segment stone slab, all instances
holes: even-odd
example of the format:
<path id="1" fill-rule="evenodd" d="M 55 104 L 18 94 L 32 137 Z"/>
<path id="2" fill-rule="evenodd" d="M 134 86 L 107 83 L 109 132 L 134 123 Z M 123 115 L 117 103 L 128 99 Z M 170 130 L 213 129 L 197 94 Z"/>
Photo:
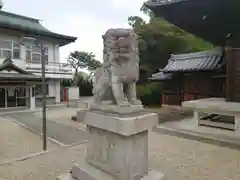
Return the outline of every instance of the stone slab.
<path id="1" fill-rule="evenodd" d="M 87 110 L 88 109 L 82 109 L 76 112 L 76 118 L 78 122 L 82 122 L 85 118 Z"/>
<path id="2" fill-rule="evenodd" d="M 107 114 L 103 112 L 96 112 L 88 111 L 86 114 L 85 118 L 83 121 L 86 125 L 102 129 L 108 131 L 116 133 L 124 136 L 128 136 L 136 134 L 153 128 L 158 122 L 158 115 L 155 113 L 147 113 L 149 112 L 140 113 L 136 114 L 123 117 L 110 114 Z"/>
<path id="3" fill-rule="evenodd" d="M 72 168 L 72 174 L 64 174 L 57 177 L 57 180 L 118 180 L 116 179 L 102 171 L 91 165 L 83 161 L 80 163 L 82 164 L 76 165 Z M 137 178 L 136 180 L 161 180 L 164 176 L 161 172 L 157 172 L 152 170 L 149 170 L 147 175 L 146 176 Z"/>
<path id="4" fill-rule="evenodd" d="M 149 170 L 148 173 L 149 174 L 145 176 L 140 180 L 161 180 L 164 176 L 164 174 L 163 173 L 152 170 Z"/>
<path id="5" fill-rule="evenodd" d="M 64 174 L 59 176 L 55 179 L 58 180 L 77 180 L 75 179 L 70 175 L 72 174 Z"/>
<path id="6" fill-rule="evenodd" d="M 91 104 L 90 110 L 97 111 L 101 111 L 107 113 L 122 114 L 126 115 L 124 114 L 130 114 L 136 112 L 140 112 L 144 110 L 144 109 L 142 105 L 132 105 L 120 107 L 115 105 L 101 104 Z"/>
<path id="7" fill-rule="evenodd" d="M 185 108 L 193 109 L 200 112 L 213 113 L 219 114 L 232 116 L 239 115 L 240 113 L 240 103 L 234 102 L 226 102 L 226 100 L 222 98 L 211 98 L 207 99 L 202 99 L 190 101 L 183 102 L 182 105 Z"/>
<path id="8" fill-rule="evenodd" d="M 77 164 L 75 164 L 71 170 L 72 177 L 76 180 L 114 180 L 114 178 L 106 173 L 95 167 L 87 163 L 83 160 Z"/>

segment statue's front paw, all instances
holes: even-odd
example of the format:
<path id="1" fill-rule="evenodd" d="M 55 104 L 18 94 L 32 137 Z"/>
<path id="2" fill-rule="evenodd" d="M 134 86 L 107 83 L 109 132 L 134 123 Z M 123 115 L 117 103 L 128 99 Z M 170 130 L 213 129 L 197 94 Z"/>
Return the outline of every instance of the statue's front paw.
<path id="1" fill-rule="evenodd" d="M 122 102 L 118 102 L 118 106 L 123 107 L 129 106 L 129 102 L 127 101 L 120 101 Z"/>
<path id="2" fill-rule="evenodd" d="M 132 100 L 131 103 L 133 105 L 142 105 L 142 102 L 139 100 Z"/>

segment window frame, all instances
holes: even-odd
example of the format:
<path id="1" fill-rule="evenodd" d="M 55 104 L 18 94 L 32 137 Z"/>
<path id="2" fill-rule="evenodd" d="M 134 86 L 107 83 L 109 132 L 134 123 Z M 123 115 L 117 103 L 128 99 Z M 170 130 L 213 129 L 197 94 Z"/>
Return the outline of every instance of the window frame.
<path id="1" fill-rule="evenodd" d="M 6 42 L 11 43 L 11 50 L 10 48 L 2 47 L 0 45 L 0 57 L 3 58 L 8 58 L 10 57 L 5 57 L 4 55 L 4 51 L 11 51 L 11 57 L 9 58 L 16 59 L 21 59 L 21 52 L 20 43 L 16 42 L 18 41 L 8 40 L 4 40 L 0 39 L 0 42 Z M 18 50 L 19 52 L 19 57 L 15 58 L 14 55 L 14 50 Z M 16 44 L 20 45 L 18 46 L 20 47 L 13 46 Z"/>
<path id="2" fill-rule="evenodd" d="M 41 64 L 41 58 L 42 60 L 41 54 L 41 50 L 40 48 L 40 52 L 34 51 L 33 50 L 34 47 L 38 47 L 39 46 L 27 46 L 25 51 L 26 55 L 26 61 L 30 63 L 37 64 Z M 45 63 L 47 64 L 48 62 L 49 55 L 48 51 L 49 53 L 49 48 L 45 46 L 43 48 L 48 50 L 46 51 L 44 51 L 44 56 L 47 56 L 47 59 Z M 41 56 L 40 57 L 40 59 L 38 60 L 33 60 L 33 54 Z M 27 52 L 30 52 L 30 59 L 27 59 Z"/>

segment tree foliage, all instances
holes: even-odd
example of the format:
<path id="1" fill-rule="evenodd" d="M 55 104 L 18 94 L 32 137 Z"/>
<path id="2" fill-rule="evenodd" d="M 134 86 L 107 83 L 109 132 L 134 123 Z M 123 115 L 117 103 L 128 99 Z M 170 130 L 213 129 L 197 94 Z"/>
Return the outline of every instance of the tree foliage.
<path id="1" fill-rule="evenodd" d="M 212 48 L 212 45 L 192 35 L 187 33 L 175 26 L 171 24 L 160 18 L 151 18 L 149 22 L 145 22 L 141 17 L 135 16 L 131 16 L 128 20 L 130 25 L 132 26 L 139 37 L 140 64 L 141 68 L 148 70 L 152 73 L 156 71 L 156 70 L 165 66 L 171 54 L 187 53 L 192 52 L 200 51 Z"/>
<path id="2" fill-rule="evenodd" d="M 74 78 L 72 79 L 62 79 L 61 82 L 61 86 L 63 87 L 78 86 L 79 88 L 79 95 L 82 96 L 91 96 L 93 95 L 92 92 L 93 85 L 92 80 L 90 75 L 84 72 L 80 72 L 74 74 Z"/>
<path id="3" fill-rule="evenodd" d="M 77 51 L 73 51 L 75 52 L 71 52 L 67 60 L 70 65 L 74 68 L 75 72 L 75 74 L 77 74 L 79 69 L 85 69 L 91 72 L 98 68 L 99 67 L 101 67 L 102 63 L 99 61 L 95 59 L 95 54 L 94 56 L 92 52 Z"/>
<path id="4" fill-rule="evenodd" d="M 93 84 L 92 81 L 89 76 L 88 74 L 87 76 L 87 74 L 83 72 L 79 72 L 78 75 L 75 76 L 75 80 L 76 84 L 79 88 L 80 96 L 90 96 L 94 95 L 92 93 Z"/>

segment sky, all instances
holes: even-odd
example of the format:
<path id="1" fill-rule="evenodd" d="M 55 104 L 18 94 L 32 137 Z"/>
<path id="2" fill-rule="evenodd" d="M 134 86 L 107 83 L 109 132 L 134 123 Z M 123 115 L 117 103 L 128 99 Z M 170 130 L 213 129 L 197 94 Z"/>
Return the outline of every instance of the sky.
<path id="1" fill-rule="evenodd" d="M 4 4 L 3 10 L 6 11 L 31 17 L 42 20 L 41 22 L 45 27 L 54 32 L 67 35 L 73 36 L 78 38 L 76 42 L 60 48 L 60 61 L 65 62 L 70 52 L 77 50 L 82 51 L 93 52 L 98 60 L 102 61 L 102 35 L 110 28 L 124 28 L 129 27 L 127 20 L 129 16 L 140 16 L 144 18 L 148 18 L 139 11 L 145 0 L 99 0 L 101 1 L 93 0 L 2 0 Z"/>

